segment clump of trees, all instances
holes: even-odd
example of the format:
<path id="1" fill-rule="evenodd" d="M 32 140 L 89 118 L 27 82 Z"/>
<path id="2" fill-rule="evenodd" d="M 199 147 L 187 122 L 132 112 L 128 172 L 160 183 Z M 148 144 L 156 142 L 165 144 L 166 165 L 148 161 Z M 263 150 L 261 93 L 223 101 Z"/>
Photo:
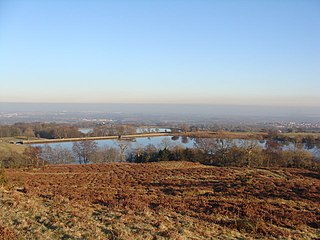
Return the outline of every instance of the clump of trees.
<path id="1" fill-rule="evenodd" d="M 120 154 L 118 149 L 107 146 L 102 147 L 98 148 L 95 154 L 91 160 L 91 162 L 98 164 L 108 163 L 111 162 L 115 162 L 119 161 L 119 154 Z"/>
<path id="2" fill-rule="evenodd" d="M 11 125 L 4 125 L 0 126 L 0 137 L 15 137 L 19 136 L 19 137 L 23 136 L 29 138 L 33 137 L 37 137 L 51 139 L 68 138 L 72 138 L 83 137 L 84 135 L 83 133 L 79 132 L 77 127 L 70 125 L 66 124 L 48 123 L 18 123 Z"/>
<path id="3" fill-rule="evenodd" d="M 73 138 L 78 138 L 86 136 L 100 136 L 119 135 L 136 134 L 136 127 L 129 125 L 120 125 L 122 124 L 114 125 L 107 125 L 97 126 L 93 128 L 93 131 L 87 134 L 80 132 L 78 126 L 74 125 L 58 123 L 16 123 L 12 125 L 0 125 L 0 137 L 23 137 L 30 138 L 34 137 L 50 139 Z"/>
<path id="4" fill-rule="evenodd" d="M 128 155 L 127 162 L 144 163 L 148 162 L 169 161 L 198 161 L 197 157 L 202 154 L 196 149 L 184 148 L 177 146 L 174 147 L 170 149 L 169 148 L 157 149 L 154 145 L 150 144 L 143 149 L 142 148 L 136 149 Z"/>
<path id="5" fill-rule="evenodd" d="M 91 133 L 88 135 L 93 136 L 119 136 L 124 135 L 135 134 L 136 132 L 136 127 L 129 125 L 102 125 L 104 126 L 99 126 L 95 127 Z"/>
<path id="6" fill-rule="evenodd" d="M 256 141 L 243 141 L 242 143 L 235 145 L 232 141 L 224 139 L 204 138 L 197 138 L 195 141 L 195 148 L 185 148 L 177 146 L 171 147 L 166 146 L 162 148 L 158 149 L 153 145 L 149 145 L 143 149 L 137 149 L 132 152 L 127 159 L 127 161 L 139 163 L 165 161 L 188 161 L 199 162 L 205 164 L 217 166 L 252 167 L 267 167 L 281 167 L 304 168 L 315 170 L 320 170 L 320 162 L 309 152 L 296 147 L 292 150 L 283 150 L 277 142 L 270 140 L 266 143 L 266 148 L 263 148 L 258 145 Z"/>
<path id="7" fill-rule="evenodd" d="M 80 164 L 84 163 L 85 164 L 89 163 L 90 161 L 94 156 L 94 155 L 97 151 L 97 143 L 94 141 L 81 141 L 79 142 L 74 142 L 73 145 L 72 149 L 74 153 Z"/>
<path id="8" fill-rule="evenodd" d="M 96 141 L 81 141 L 77 142 L 74 142 L 72 149 L 63 148 L 60 144 L 53 147 L 47 144 L 42 147 L 27 147 L 22 153 L 12 150 L 0 150 L 0 168 L 19 168 L 38 167 L 50 164 L 69 164 L 78 162 L 79 164 L 96 163 L 106 163 L 111 162 L 126 161 L 129 147 L 130 146 L 129 142 L 123 141 L 118 141 L 118 148 L 108 147 L 110 146 L 98 147 Z"/>
<path id="9" fill-rule="evenodd" d="M 216 139 L 216 142 L 208 139 L 202 139 L 200 140 L 196 139 L 196 144 L 199 144 L 198 148 L 206 155 L 205 163 L 220 166 L 258 167 L 292 167 L 297 168 L 320 169 L 320 164 L 310 152 L 303 150 L 299 142 L 295 142 L 293 149 L 283 150 L 282 147 L 278 141 L 271 140 L 267 140 L 265 149 L 258 145 L 256 141 L 247 141 L 237 145 L 224 142 L 227 140 Z M 204 146 L 208 148 L 209 144 L 209 151 L 202 146 Z"/>
<path id="10" fill-rule="evenodd" d="M 50 145 L 46 144 L 41 150 L 40 158 L 45 160 L 47 163 L 52 164 L 66 164 L 74 162 L 74 156 L 71 150 L 64 148 L 60 145 L 58 145 L 55 147 L 51 147 Z"/>

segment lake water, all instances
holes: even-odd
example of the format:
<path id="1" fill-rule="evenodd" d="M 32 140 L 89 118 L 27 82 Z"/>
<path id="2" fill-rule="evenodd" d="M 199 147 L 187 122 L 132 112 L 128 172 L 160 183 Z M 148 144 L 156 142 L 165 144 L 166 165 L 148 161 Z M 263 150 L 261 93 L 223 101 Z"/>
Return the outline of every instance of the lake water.
<path id="1" fill-rule="evenodd" d="M 158 148 L 170 147 L 179 146 L 186 148 L 193 148 L 195 145 L 195 141 L 193 138 L 183 137 L 178 137 L 175 141 L 174 138 L 170 136 L 160 136 L 156 137 L 152 137 L 136 138 L 130 142 L 130 149 L 141 148 L 145 147 L 150 144 L 151 144 Z M 266 140 L 252 140 L 232 139 L 231 142 L 236 145 L 240 146 L 247 143 L 252 141 L 256 142 L 259 147 L 266 148 Z M 118 140 L 96 140 L 98 147 L 102 147 L 107 146 L 117 148 L 118 144 L 117 145 Z M 67 149 L 72 150 L 73 142 L 63 142 L 59 143 L 46 143 L 53 148 L 60 146 Z M 320 153 L 319 147 L 315 147 L 308 149 L 306 145 L 303 145 L 302 148 L 310 152 L 315 155 Z M 295 148 L 293 143 L 289 143 L 286 145 L 282 145 L 282 150 L 292 150 Z M 46 144 L 34 144 L 31 146 L 40 146 L 42 147 Z"/>
<path id="2" fill-rule="evenodd" d="M 82 133 L 87 134 L 93 131 L 93 128 L 79 128 L 78 131 Z"/>
<path id="3" fill-rule="evenodd" d="M 133 149 L 139 147 L 145 147 L 150 144 L 152 144 L 156 147 L 162 147 L 164 141 L 167 144 L 172 146 L 177 145 L 187 148 L 192 148 L 194 145 L 194 141 L 189 138 L 188 137 L 188 142 L 182 142 L 182 138 L 181 137 L 177 140 L 176 141 L 172 140 L 172 137 L 164 136 L 157 136 L 159 137 L 154 137 L 150 138 L 146 137 L 142 138 L 136 138 L 132 141 L 130 141 L 131 147 Z M 72 149 L 73 143 L 74 142 L 59 142 L 61 143 L 56 143 L 36 144 L 32 144 L 32 146 L 38 146 L 42 147 L 46 145 L 47 144 L 54 148 L 54 147 L 59 146 L 61 146 L 68 149 Z M 95 141 L 99 147 L 107 146 L 112 147 L 117 147 L 117 144 L 118 140 L 112 139 L 108 139 L 104 140 L 97 140 Z"/>

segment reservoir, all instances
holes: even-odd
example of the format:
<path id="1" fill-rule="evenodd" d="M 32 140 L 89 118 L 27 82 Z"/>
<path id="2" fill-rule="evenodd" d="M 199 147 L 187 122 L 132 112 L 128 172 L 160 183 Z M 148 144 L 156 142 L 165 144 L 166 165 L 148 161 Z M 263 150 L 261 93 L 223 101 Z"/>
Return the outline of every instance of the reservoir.
<path id="1" fill-rule="evenodd" d="M 156 136 L 154 137 L 145 137 L 129 139 L 127 142 L 129 143 L 129 151 L 135 149 L 139 148 L 143 148 L 149 145 L 152 145 L 159 149 L 168 148 L 172 148 L 176 146 L 187 148 L 192 148 L 196 147 L 196 139 L 188 137 L 166 136 Z M 255 140 L 233 139 L 219 139 L 219 141 L 223 141 L 225 145 L 226 144 L 233 144 L 237 146 L 241 146 L 253 143 L 263 148 L 266 148 L 267 140 Z M 45 143 L 33 144 L 30 146 L 38 146 L 43 147 L 48 144 L 50 147 L 54 148 L 58 146 L 72 151 L 73 142 L 58 142 L 56 143 Z M 106 146 L 116 148 L 118 148 L 118 144 L 117 144 L 119 140 L 115 139 L 105 139 L 103 140 L 95 140 L 98 147 L 102 147 Z M 309 146 L 305 144 L 301 144 L 299 148 L 308 151 L 317 156 L 320 154 L 320 149 L 319 144 L 315 146 Z M 283 143 L 284 142 L 279 142 L 281 149 L 286 150 L 293 150 L 297 148 L 293 143 L 289 142 Z"/>

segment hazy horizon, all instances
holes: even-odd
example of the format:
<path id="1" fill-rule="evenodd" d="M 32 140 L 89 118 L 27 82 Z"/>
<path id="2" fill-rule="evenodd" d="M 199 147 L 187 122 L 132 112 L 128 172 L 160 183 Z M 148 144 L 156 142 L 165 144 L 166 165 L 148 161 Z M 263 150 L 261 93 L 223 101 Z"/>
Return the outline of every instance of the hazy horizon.
<path id="1" fill-rule="evenodd" d="M 266 120 L 270 120 L 275 117 L 284 118 L 287 120 L 311 120 L 315 121 L 320 119 L 320 107 L 291 107 L 257 106 L 222 105 L 202 104 L 125 104 L 121 103 L 117 104 L 110 103 L 112 104 L 72 103 L 2 103 L 0 105 L 0 112 L 16 113 L 36 112 L 40 113 L 65 112 L 86 112 L 109 113 L 139 114 L 152 115 L 157 115 L 180 116 L 184 115 L 189 116 L 198 116 L 199 118 L 212 117 L 225 118 L 230 116 L 241 119 L 253 117 L 265 118 Z"/>
<path id="2" fill-rule="evenodd" d="M 2 0 L 0 4 L 0 102 L 53 103 L 140 104 L 187 104 L 238 106 L 252 106 L 290 108 L 320 107 L 320 27 L 320 2 L 314 0 L 294 1 L 190 1 L 78 1 Z"/>

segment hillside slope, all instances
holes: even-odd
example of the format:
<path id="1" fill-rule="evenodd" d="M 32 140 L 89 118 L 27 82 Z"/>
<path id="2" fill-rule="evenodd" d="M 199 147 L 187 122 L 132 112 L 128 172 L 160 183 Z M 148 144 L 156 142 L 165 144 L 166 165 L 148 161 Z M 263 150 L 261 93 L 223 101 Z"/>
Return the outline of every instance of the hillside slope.
<path id="1" fill-rule="evenodd" d="M 7 170 L 6 174 L 10 182 L 10 186 L 0 188 L 0 239 L 169 239 L 280 239 L 316 239 L 320 237 L 320 182 L 318 173 L 297 169 L 255 169 L 212 167 L 196 163 L 180 162 L 162 162 L 145 164 L 113 163 L 102 165 L 59 165 L 30 170 Z"/>

